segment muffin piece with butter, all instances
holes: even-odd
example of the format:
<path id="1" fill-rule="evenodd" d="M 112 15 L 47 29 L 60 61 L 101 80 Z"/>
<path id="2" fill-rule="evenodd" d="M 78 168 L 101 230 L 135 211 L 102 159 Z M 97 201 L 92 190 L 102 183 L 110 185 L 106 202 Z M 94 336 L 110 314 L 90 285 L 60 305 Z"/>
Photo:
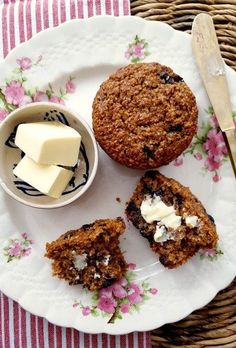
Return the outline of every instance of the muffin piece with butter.
<path id="1" fill-rule="evenodd" d="M 126 214 L 128 218 L 139 231 L 143 237 L 147 238 L 153 251 L 158 254 L 160 262 L 167 268 L 175 268 L 183 264 L 196 253 L 200 250 L 215 248 L 218 238 L 213 218 L 208 214 L 201 203 L 191 192 L 188 188 L 183 186 L 174 179 L 168 178 L 156 171 L 149 171 L 142 177 L 126 207 Z"/>
<path id="2" fill-rule="evenodd" d="M 84 225 L 77 230 L 73 230 L 66 233 L 61 236 L 55 241 L 46 244 L 46 252 L 45 256 L 53 260 L 52 265 L 53 275 L 54 275 L 69 282 L 70 285 L 81 284 L 89 290 L 92 291 L 109 286 L 124 275 L 128 268 L 125 260 L 119 246 L 119 236 L 125 231 L 125 222 L 120 218 L 110 219 L 97 220 L 93 223 Z"/>
<path id="3" fill-rule="evenodd" d="M 170 68 L 157 63 L 141 63 L 139 64 L 131 64 L 120 69 L 110 76 L 106 81 L 102 83 L 95 97 L 93 104 L 93 128 L 96 139 L 105 152 L 114 160 L 125 166 L 140 169 L 149 169 L 156 168 L 169 163 L 175 159 L 187 148 L 196 132 L 198 112 L 195 97 L 183 79 Z"/>

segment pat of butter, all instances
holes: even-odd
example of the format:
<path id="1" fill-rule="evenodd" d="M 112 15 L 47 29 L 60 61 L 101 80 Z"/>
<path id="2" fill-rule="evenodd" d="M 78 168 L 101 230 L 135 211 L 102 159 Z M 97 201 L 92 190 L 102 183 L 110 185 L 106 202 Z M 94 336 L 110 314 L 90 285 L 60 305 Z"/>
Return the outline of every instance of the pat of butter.
<path id="1" fill-rule="evenodd" d="M 44 165 L 38 164 L 28 157 L 24 156 L 22 160 L 18 164 L 13 171 L 14 175 L 15 175 L 35 188 L 42 193 L 54 198 L 59 198 L 65 189 L 73 175 L 72 171 L 53 165 Z"/>
<path id="2" fill-rule="evenodd" d="M 196 227 L 198 223 L 198 217 L 194 215 L 190 216 L 187 216 L 185 219 L 186 225 L 192 228 Z"/>
<path id="3" fill-rule="evenodd" d="M 84 254 L 80 255 L 76 255 L 74 260 L 74 264 L 75 268 L 77 268 L 79 270 L 83 270 L 87 265 L 87 254 Z"/>
<path id="4" fill-rule="evenodd" d="M 81 141 L 81 136 L 76 130 L 59 122 L 55 121 L 50 122 L 46 121 L 44 122 L 40 122 L 21 124 L 18 126 L 15 139 L 15 143 L 25 154 L 36 162 L 42 164 L 50 164 L 68 166 L 73 166 L 77 163 Z"/>
<path id="5" fill-rule="evenodd" d="M 154 236 L 154 241 L 157 242 L 159 241 L 162 236 L 163 236 L 166 231 L 165 227 L 164 226 L 160 226 L 158 225 L 157 224 L 156 229 Z"/>
<path id="6" fill-rule="evenodd" d="M 161 220 L 164 225 L 168 228 L 172 228 L 174 229 L 178 228 L 181 224 L 181 220 L 182 220 L 181 216 L 179 216 L 174 213 L 171 214 L 165 217 Z"/>
<path id="7" fill-rule="evenodd" d="M 168 206 L 163 202 L 159 196 L 151 197 L 152 196 L 147 196 L 142 202 L 140 209 L 141 210 L 141 214 L 145 220 L 146 222 L 151 223 L 155 221 L 159 221 L 163 218 L 175 212 L 175 210 L 173 206 Z"/>
<path id="8" fill-rule="evenodd" d="M 152 197 L 151 196 L 147 196 L 142 202 L 141 206 L 140 208 L 142 217 L 144 218 L 147 223 L 151 223 L 155 221 L 159 221 L 165 226 L 168 228 L 172 228 L 174 229 L 178 228 L 181 224 L 181 216 L 176 215 L 174 206 L 168 206 L 161 200 L 160 196 L 156 196 Z"/>

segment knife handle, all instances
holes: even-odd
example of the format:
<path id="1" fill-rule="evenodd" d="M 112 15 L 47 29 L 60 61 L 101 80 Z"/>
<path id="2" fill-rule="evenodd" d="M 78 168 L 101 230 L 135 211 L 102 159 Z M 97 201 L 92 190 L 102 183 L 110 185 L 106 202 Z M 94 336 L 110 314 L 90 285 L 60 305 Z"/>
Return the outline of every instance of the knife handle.
<path id="1" fill-rule="evenodd" d="M 222 131 L 229 129 L 233 129 L 234 125 L 232 116 L 232 110 L 226 77 L 225 66 L 223 61 L 218 43 L 213 21 L 210 15 L 204 13 L 200 13 L 194 18 L 192 29 L 192 45 L 193 51 L 198 67 L 199 72 L 204 84 L 219 124 Z"/>
<path id="2" fill-rule="evenodd" d="M 234 129 L 230 129 L 225 131 L 225 135 L 227 140 L 227 144 L 230 151 L 229 152 L 229 156 L 231 161 L 235 176 L 236 178 L 236 131 Z"/>

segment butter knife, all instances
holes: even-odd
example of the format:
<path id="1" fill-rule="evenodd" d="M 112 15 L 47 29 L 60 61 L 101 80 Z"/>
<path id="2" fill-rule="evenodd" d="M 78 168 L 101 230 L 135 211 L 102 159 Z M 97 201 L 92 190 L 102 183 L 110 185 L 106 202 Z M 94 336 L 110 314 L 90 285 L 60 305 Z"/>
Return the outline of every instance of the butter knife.
<path id="1" fill-rule="evenodd" d="M 195 17 L 192 27 L 192 45 L 193 51 L 200 75 L 202 79 L 219 124 L 221 131 L 223 132 L 232 166 L 236 178 L 236 134 L 233 117 L 226 76 L 225 67 L 221 54 L 212 18 L 208 14 L 202 13 Z"/>

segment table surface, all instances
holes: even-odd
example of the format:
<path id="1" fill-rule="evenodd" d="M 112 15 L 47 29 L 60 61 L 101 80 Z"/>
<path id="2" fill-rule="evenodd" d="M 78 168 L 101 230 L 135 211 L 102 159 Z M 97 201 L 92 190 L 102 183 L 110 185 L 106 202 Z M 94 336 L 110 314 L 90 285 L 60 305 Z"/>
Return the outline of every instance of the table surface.
<path id="1" fill-rule="evenodd" d="M 236 278 L 229 287 L 219 293 L 213 301 L 205 307 L 193 313 L 183 320 L 177 323 L 165 325 L 157 330 L 152 331 L 151 335 L 153 347 L 164 348 L 201 348 L 205 347 L 218 348 L 236 348 Z M 201 12 L 206 12 L 212 15 L 215 25 L 223 57 L 226 63 L 236 70 L 236 1 L 218 0 L 199 1 L 179 0 L 167 1 L 151 0 L 133 0 L 131 3 L 131 14 L 137 16 L 150 20 L 155 20 L 164 21 L 176 29 L 191 32 L 192 21 L 197 14 Z"/>

